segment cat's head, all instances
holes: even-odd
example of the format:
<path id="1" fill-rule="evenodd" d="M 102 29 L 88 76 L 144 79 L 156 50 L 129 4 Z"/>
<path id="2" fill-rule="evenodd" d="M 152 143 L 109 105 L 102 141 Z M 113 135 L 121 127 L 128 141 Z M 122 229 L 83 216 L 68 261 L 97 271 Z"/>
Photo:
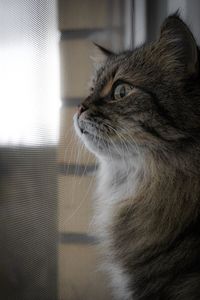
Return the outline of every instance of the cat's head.
<path id="1" fill-rule="evenodd" d="M 200 126 L 200 87 L 199 64 L 199 51 L 194 38 L 186 24 L 176 15 L 172 15 L 165 20 L 161 28 L 161 32 L 158 40 L 148 45 L 144 45 L 132 51 L 127 51 L 117 54 L 101 49 L 106 57 L 104 64 L 98 69 L 90 94 L 81 105 L 74 118 L 76 131 L 88 148 L 98 156 L 116 157 L 134 155 L 139 152 L 172 152 L 183 151 L 192 143 L 198 143 Z"/>

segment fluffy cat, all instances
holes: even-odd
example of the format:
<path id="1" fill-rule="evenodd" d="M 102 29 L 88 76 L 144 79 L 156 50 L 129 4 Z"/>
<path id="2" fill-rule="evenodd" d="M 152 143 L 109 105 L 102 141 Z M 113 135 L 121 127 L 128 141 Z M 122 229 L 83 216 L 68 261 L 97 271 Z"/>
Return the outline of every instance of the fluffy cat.
<path id="1" fill-rule="evenodd" d="M 194 38 L 186 24 L 175 14 L 167 18 L 162 25 L 159 38 L 153 43 L 139 47 L 133 51 L 127 51 L 117 54 L 102 49 L 106 56 L 105 62 L 98 70 L 89 96 L 82 104 L 74 117 L 76 131 L 88 149 L 94 153 L 99 160 L 98 183 L 97 191 L 98 199 L 96 218 L 97 228 L 104 254 L 105 265 L 111 278 L 115 298 L 126 300 L 195 300 L 200 299 L 200 113 L 200 91 L 199 50 Z"/>

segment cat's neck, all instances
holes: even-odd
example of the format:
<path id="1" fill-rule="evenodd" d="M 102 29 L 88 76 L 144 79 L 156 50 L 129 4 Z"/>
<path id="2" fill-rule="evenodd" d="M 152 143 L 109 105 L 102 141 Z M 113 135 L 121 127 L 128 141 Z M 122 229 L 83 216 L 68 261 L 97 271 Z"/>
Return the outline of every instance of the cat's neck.
<path id="1" fill-rule="evenodd" d="M 137 174 L 141 167 L 139 161 L 136 159 L 129 160 L 121 159 L 100 159 L 100 167 L 98 175 L 98 193 L 101 198 L 108 199 L 109 203 L 113 202 L 115 203 L 130 197 L 134 194 L 135 185 L 135 181 Z"/>
<path id="2" fill-rule="evenodd" d="M 137 160 L 129 160 L 125 161 L 121 160 L 110 161 L 104 160 L 101 161 L 101 167 L 99 173 L 99 180 L 98 193 L 102 205 L 106 205 L 105 210 L 112 207 L 118 209 L 120 207 L 136 207 L 138 220 L 138 228 L 149 225 L 149 234 L 153 233 L 156 237 L 156 230 L 163 228 L 163 236 L 172 232 L 178 233 L 174 228 L 180 228 L 190 220 L 194 220 L 199 214 L 200 177 L 198 176 L 173 167 L 162 163 L 151 159 L 139 159 Z"/>
<path id="3" fill-rule="evenodd" d="M 197 168 L 195 172 L 192 162 L 184 166 L 183 163 L 175 161 L 168 162 L 158 158 L 137 156 L 132 158 L 123 159 L 105 159 L 107 158 L 100 159 L 100 167 L 98 175 L 99 185 L 102 192 L 108 189 L 114 190 L 119 188 L 121 191 L 125 186 L 128 193 L 137 193 L 150 188 L 156 192 L 157 195 L 158 191 L 157 188 L 162 186 L 168 189 L 170 193 L 171 193 L 181 186 L 181 189 L 183 193 L 191 191 L 193 195 L 195 194 L 194 185 L 195 182 L 200 183 L 200 173 Z M 127 193 L 124 193 L 123 198 L 127 199 Z M 198 185 L 198 193 L 200 190 L 200 185 Z M 192 190 L 189 185 L 193 186 Z"/>

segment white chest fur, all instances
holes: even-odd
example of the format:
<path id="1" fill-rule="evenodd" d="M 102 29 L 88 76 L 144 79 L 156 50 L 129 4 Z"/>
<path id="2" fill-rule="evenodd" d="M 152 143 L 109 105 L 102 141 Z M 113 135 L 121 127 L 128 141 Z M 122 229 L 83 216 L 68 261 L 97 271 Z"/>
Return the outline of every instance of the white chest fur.
<path id="1" fill-rule="evenodd" d="M 129 282 L 129 278 L 118 261 L 112 260 L 112 263 L 109 258 L 113 257 L 112 250 L 110 248 L 110 244 L 112 240 L 112 236 L 109 229 L 112 225 L 113 219 L 118 209 L 120 201 L 124 201 L 134 195 L 136 187 L 136 180 L 134 180 L 137 176 L 137 164 L 131 162 L 127 163 L 123 161 L 117 161 L 111 162 L 105 161 L 101 161 L 101 164 L 98 176 L 97 199 L 95 223 L 96 225 L 97 233 L 100 239 L 103 251 L 105 255 L 105 261 L 103 264 L 103 269 L 109 274 L 115 298 L 118 299 L 129 300 L 133 298 L 128 288 Z"/>

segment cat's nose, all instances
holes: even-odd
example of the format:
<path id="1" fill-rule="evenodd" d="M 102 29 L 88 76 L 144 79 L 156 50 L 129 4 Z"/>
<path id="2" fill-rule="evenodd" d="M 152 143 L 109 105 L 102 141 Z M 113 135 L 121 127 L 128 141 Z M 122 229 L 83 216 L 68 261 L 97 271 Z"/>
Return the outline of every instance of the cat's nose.
<path id="1" fill-rule="evenodd" d="M 87 107 L 82 104 L 81 103 L 78 107 L 78 117 L 85 111 L 87 110 Z"/>

